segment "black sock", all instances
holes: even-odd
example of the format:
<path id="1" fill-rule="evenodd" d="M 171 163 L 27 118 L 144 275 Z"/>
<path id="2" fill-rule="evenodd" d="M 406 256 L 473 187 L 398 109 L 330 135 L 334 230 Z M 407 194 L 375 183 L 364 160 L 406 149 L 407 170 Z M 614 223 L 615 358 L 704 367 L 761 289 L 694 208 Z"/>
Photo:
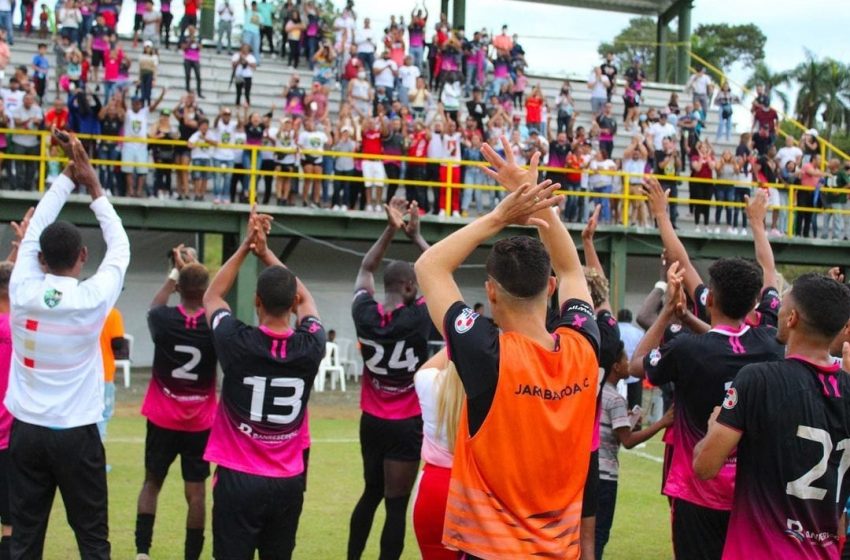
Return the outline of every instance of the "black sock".
<path id="1" fill-rule="evenodd" d="M 204 528 L 186 528 L 185 549 L 185 560 L 198 560 L 202 552 L 204 544 Z"/>
<path id="2" fill-rule="evenodd" d="M 151 547 L 154 523 L 155 518 L 155 514 L 137 513 L 135 538 L 137 554 L 148 554 Z"/>
<path id="3" fill-rule="evenodd" d="M 12 557 L 10 555 L 10 550 L 11 536 L 3 536 L 0 539 L 0 560 L 8 560 Z"/>
<path id="4" fill-rule="evenodd" d="M 390 560 L 400 558 L 404 546 L 404 542 L 406 519 L 406 512 L 409 500 L 409 495 L 393 498 L 385 498 L 385 503 L 386 517 L 381 537 L 380 548 L 380 560 Z"/>
<path id="5" fill-rule="evenodd" d="M 370 532 L 374 517 L 375 512 L 383 497 L 383 493 L 381 488 L 371 488 L 367 486 L 363 494 L 357 504 L 352 514 L 350 522 L 350 529 L 348 547 L 348 560 L 359 560 L 365 547 Z"/>

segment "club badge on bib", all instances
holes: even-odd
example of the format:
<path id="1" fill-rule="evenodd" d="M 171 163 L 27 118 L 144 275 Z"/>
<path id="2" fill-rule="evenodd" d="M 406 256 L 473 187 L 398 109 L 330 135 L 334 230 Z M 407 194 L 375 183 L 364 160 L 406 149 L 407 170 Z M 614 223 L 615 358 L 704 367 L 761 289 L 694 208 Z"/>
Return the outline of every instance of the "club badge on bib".
<path id="1" fill-rule="evenodd" d="M 479 316 L 479 314 L 474 312 L 471 308 L 465 308 L 455 320 L 454 324 L 456 332 L 459 334 L 463 334 L 469 331 L 473 326 L 476 320 Z"/>
<path id="2" fill-rule="evenodd" d="M 52 288 L 47 290 L 44 294 L 44 302 L 47 307 L 52 309 L 56 307 L 60 303 L 63 293 L 55 289 Z"/>

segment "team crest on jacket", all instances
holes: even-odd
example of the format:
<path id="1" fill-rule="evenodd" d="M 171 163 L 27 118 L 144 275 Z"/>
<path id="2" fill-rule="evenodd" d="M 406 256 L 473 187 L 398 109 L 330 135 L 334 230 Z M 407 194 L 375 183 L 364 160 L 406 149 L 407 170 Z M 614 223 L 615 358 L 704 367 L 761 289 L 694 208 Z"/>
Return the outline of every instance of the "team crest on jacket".
<path id="1" fill-rule="evenodd" d="M 723 408 L 730 410 L 734 408 L 738 401 L 738 397 L 736 389 L 734 387 L 730 387 L 727 391 L 726 396 L 723 403 Z"/>
<path id="2" fill-rule="evenodd" d="M 60 302 L 62 298 L 63 293 L 53 288 L 49 288 L 44 294 L 44 302 L 47 307 L 52 309 L 57 306 Z"/>
<path id="3" fill-rule="evenodd" d="M 471 329 L 479 315 L 469 308 L 465 308 L 455 320 L 454 325 L 456 331 L 459 335 L 465 333 Z"/>

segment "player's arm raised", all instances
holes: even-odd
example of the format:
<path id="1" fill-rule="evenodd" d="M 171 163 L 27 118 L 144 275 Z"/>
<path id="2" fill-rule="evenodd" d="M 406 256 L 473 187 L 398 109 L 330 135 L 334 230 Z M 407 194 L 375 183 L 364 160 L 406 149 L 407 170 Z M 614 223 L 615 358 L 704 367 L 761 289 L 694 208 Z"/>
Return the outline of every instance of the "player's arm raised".
<path id="1" fill-rule="evenodd" d="M 555 188 L 549 180 L 536 186 L 523 185 L 507 197 L 490 213 L 477 219 L 429 248 L 415 263 L 415 270 L 419 286 L 428 304 L 428 310 L 433 322 L 444 334 L 444 318 L 451 305 L 463 299 L 452 274 L 479 245 L 496 234 L 510 224 L 526 225 L 540 222 L 536 214 L 543 210 L 551 213 L 548 207 L 557 203 L 560 198 L 552 195 Z"/>
<path id="2" fill-rule="evenodd" d="M 362 290 L 366 290 L 370 295 L 375 293 L 374 273 L 377 271 L 386 252 L 392 242 L 396 232 L 404 227 L 403 218 L 403 214 L 392 202 L 388 205 L 384 205 L 388 220 L 385 230 L 363 258 L 355 283 L 355 292 Z"/>
<path id="3" fill-rule="evenodd" d="M 176 290 L 180 271 L 187 263 L 196 261 L 191 253 L 185 253 L 187 259 L 184 259 L 184 244 L 180 245 L 172 249 L 172 269 L 161 287 L 154 296 L 150 305 L 151 309 L 165 305 L 167 305 L 170 297 Z"/>
<path id="4" fill-rule="evenodd" d="M 589 268 L 595 270 L 602 278 L 606 278 L 605 272 L 595 248 L 594 241 L 594 237 L 601 209 L 601 204 L 597 204 L 587 224 L 582 232 L 582 238 L 584 253 L 585 265 Z M 609 299 L 607 298 L 596 307 L 595 312 L 603 310 L 612 311 Z"/>
<path id="5" fill-rule="evenodd" d="M 744 195 L 747 203 L 746 212 L 750 222 L 754 241 L 756 259 L 763 272 L 763 288 L 777 288 L 777 274 L 773 252 L 768 238 L 765 221 L 768 209 L 768 198 L 763 189 L 759 189 L 753 198 Z"/>
<path id="6" fill-rule="evenodd" d="M 667 257 L 670 262 L 678 261 L 681 269 L 684 273 L 684 286 L 685 292 L 689 297 L 693 296 L 696 289 L 702 282 L 698 273 L 692 264 L 685 248 L 674 229 L 667 210 L 669 203 L 668 198 L 669 192 L 662 189 L 658 180 L 652 177 L 644 177 L 643 192 L 647 197 L 651 215 L 656 221 L 664 248 L 667 252 Z"/>
<path id="7" fill-rule="evenodd" d="M 668 271 L 667 294 L 667 300 L 657 318 L 636 347 L 629 365 L 629 374 L 636 377 L 644 377 L 646 373 L 644 367 L 644 359 L 647 354 L 660 346 L 667 326 L 675 317 L 677 306 L 684 306 L 684 295 L 682 291 L 683 273 L 678 262 L 673 262 Z"/>

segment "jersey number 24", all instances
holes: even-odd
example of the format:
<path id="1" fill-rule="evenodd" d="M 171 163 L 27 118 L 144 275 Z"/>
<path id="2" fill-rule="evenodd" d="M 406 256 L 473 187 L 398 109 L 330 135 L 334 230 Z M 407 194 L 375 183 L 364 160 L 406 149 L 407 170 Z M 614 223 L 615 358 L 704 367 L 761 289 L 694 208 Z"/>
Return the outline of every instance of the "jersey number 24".
<path id="1" fill-rule="evenodd" d="M 387 363 L 382 365 L 385 355 L 385 350 L 383 346 L 371 340 L 360 338 L 359 340 L 362 345 L 370 347 L 375 351 L 372 357 L 365 361 L 365 365 L 372 374 L 379 375 L 387 375 L 390 370 L 405 370 L 410 373 L 415 372 L 419 362 L 417 357 L 413 348 L 405 348 L 405 341 L 397 341 L 394 346 Z"/>

